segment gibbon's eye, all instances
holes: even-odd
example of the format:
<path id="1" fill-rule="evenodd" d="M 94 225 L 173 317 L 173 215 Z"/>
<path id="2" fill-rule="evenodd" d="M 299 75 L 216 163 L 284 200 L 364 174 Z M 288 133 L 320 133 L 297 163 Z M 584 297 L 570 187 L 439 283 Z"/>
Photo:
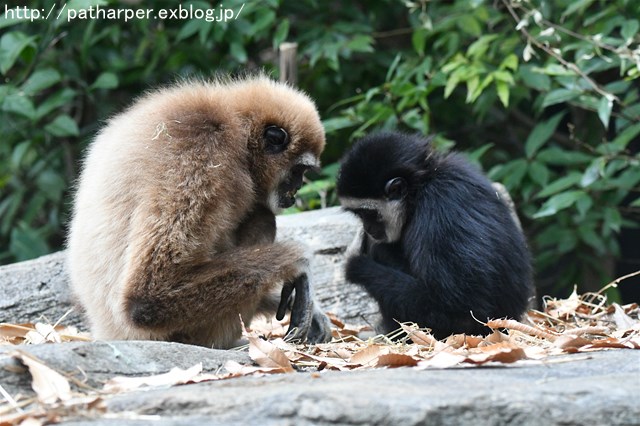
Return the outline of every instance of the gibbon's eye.
<path id="1" fill-rule="evenodd" d="M 385 195 L 388 200 L 398 200 L 402 198 L 406 195 L 407 189 L 407 184 L 405 179 L 398 177 L 388 180 L 385 186 Z"/>
<path id="2" fill-rule="evenodd" d="M 274 154 L 282 152 L 285 150 L 289 143 L 289 136 L 287 132 L 282 128 L 274 125 L 270 125 L 265 128 L 263 136 L 265 143 L 265 150 L 266 152 Z"/>

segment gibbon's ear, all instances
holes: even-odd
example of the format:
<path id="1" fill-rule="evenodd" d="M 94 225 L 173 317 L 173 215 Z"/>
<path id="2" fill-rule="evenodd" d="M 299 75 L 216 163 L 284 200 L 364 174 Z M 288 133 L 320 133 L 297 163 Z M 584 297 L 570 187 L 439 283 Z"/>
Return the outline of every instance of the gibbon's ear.
<path id="1" fill-rule="evenodd" d="M 405 179 L 401 177 L 391 178 L 386 184 L 385 187 L 385 196 L 387 200 L 399 200 L 403 199 L 406 195 L 408 191 L 408 185 Z"/>

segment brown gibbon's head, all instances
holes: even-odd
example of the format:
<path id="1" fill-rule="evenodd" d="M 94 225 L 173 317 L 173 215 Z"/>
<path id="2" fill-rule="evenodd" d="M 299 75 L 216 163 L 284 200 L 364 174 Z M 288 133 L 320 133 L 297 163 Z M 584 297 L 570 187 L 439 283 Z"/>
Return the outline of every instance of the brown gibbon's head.
<path id="1" fill-rule="evenodd" d="M 232 102 L 235 113 L 239 115 L 248 132 L 247 147 L 249 152 L 251 173 L 260 199 L 274 212 L 292 206 L 295 201 L 295 195 L 302 185 L 304 173 L 308 170 L 318 168 L 320 164 L 319 158 L 325 144 L 324 130 L 314 103 L 307 95 L 285 84 L 275 82 L 264 76 L 260 76 L 234 81 L 228 85 L 229 98 Z"/>

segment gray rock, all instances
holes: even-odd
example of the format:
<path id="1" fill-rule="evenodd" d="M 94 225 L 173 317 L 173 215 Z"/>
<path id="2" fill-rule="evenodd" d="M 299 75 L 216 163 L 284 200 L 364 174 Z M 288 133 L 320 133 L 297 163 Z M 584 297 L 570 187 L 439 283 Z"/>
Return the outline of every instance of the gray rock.
<path id="1" fill-rule="evenodd" d="M 637 397 L 640 391 L 640 351 L 615 350 L 604 352 L 571 355 L 563 358 L 569 362 L 551 362 L 533 365 L 520 365 L 498 368 L 466 368 L 418 371 L 409 368 L 319 373 L 298 373 L 259 377 L 248 377 L 172 387 L 118 395 L 106 400 L 108 418 L 70 420 L 67 424 L 115 425 L 120 424 L 188 425 L 241 424 L 278 425 L 327 425 L 331 424 L 366 425 L 527 425 L 637 425 L 640 413 Z"/>
<path id="2" fill-rule="evenodd" d="M 217 372 L 229 359 L 244 364 L 251 364 L 251 360 L 246 352 L 210 349 L 202 347 L 170 342 L 142 341 L 113 341 L 107 342 L 97 341 L 95 342 L 74 342 L 53 344 L 23 345 L 18 346 L 8 345 L 0 346 L 0 383 L 9 393 L 14 395 L 19 393 L 36 396 L 30 387 L 31 376 L 11 354 L 17 350 L 30 354 L 58 372 L 68 377 L 84 383 L 89 387 L 100 388 L 105 381 L 115 376 L 141 376 L 165 373 L 175 367 L 185 369 L 202 362 L 203 372 Z"/>
<path id="3" fill-rule="evenodd" d="M 343 253 L 353 238 L 359 224 L 355 217 L 342 211 L 338 207 L 321 210 L 277 217 L 278 239 L 285 240 L 297 240 L 306 244 L 313 253 L 312 264 L 312 278 L 321 308 L 334 313 L 347 322 L 374 324 L 377 320 L 377 308 L 375 302 L 358 287 L 345 282 L 343 271 Z M 65 264 L 65 252 L 59 252 L 33 260 L 0 267 L 0 294 L 4 295 L 0 300 L 0 322 L 18 323 L 44 321 L 53 324 L 74 307 L 73 312 L 64 318 L 63 324 L 80 326 L 81 330 L 86 330 L 80 310 L 74 306 L 73 298 L 69 288 Z"/>

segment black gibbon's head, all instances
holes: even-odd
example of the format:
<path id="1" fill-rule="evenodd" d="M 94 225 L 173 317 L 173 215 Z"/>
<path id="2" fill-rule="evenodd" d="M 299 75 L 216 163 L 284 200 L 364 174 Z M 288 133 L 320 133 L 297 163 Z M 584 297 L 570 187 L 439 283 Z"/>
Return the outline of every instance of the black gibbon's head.
<path id="1" fill-rule="evenodd" d="M 344 209 L 357 215 L 361 219 L 365 232 L 375 240 L 389 243 L 400 239 L 410 203 L 416 189 L 419 185 L 425 169 L 426 159 L 430 151 L 429 140 L 422 137 L 393 132 L 381 132 L 369 135 L 355 142 L 342 160 L 337 182 L 337 193 Z"/>
<path id="2" fill-rule="evenodd" d="M 304 173 L 308 170 L 319 167 L 320 163 L 319 158 L 325 144 L 324 130 L 314 103 L 309 97 L 288 85 L 275 82 L 263 76 L 237 81 L 234 88 L 237 92 L 233 98 L 238 111 L 247 122 L 249 129 L 248 147 L 251 155 L 251 169 L 260 197 L 264 197 L 264 202 L 274 213 L 295 203 L 295 195 L 302 185 Z"/>

